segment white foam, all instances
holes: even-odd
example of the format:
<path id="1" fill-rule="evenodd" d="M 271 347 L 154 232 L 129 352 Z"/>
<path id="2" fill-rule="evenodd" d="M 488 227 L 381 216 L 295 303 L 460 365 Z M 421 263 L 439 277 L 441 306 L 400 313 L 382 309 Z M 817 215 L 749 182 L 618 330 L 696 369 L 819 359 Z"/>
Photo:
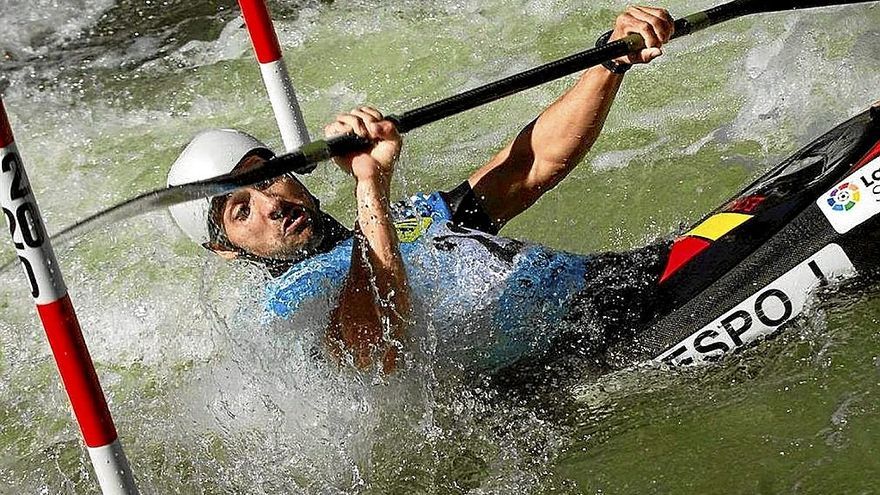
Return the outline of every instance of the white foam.
<path id="1" fill-rule="evenodd" d="M 743 140 L 754 140 L 768 147 L 777 147 L 780 142 L 796 145 L 830 129 L 835 123 L 865 108 L 880 96 L 880 74 L 876 70 L 875 48 L 864 35 L 876 31 L 869 17 L 848 14 L 853 11 L 845 8 L 792 14 L 768 19 L 752 28 L 747 36 L 756 42 L 743 60 L 736 60 L 731 68 L 730 87 L 743 98 L 744 103 L 731 127 L 732 137 Z M 839 57 L 828 58 L 829 42 L 842 33 L 848 33 L 848 37 L 862 37 L 862 44 L 834 39 L 840 46 L 853 46 Z M 817 40 L 817 33 L 829 33 L 822 41 Z"/>
<path id="2" fill-rule="evenodd" d="M 44 54 L 48 51 L 47 41 L 56 43 L 77 36 L 82 30 L 95 22 L 103 12 L 114 5 L 114 0 L 4 0 L 0 17 L 0 30 L 3 34 L 0 44 L 0 49 L 32 55 Z"/>
<path id="3" fill-rule="evenodd" d="M 180 235 L 165 215 L 157 214 L 94 235 L 78 248 L 64 250 L 60 256 L 92 350 L 110 395 L 123 437 L 133 438 L 144 458 L 132 456 L 148 491 L 163 493 L 203 485 L 213 491 L 241 491 L 241 486 L 258 486 L 269 492 L 363 491 L 390 469 L 382 451 L 405 449 L 398 463 L 428 470 L 416 480 L 430 482 L 430 472 L 456 476 L 432 463 L 454 448 L 473 449 L 488 472 L 474 491 L 531 491 L 566 437 L 552 424 L 453 382 L 440 382 L 430 364 L 401 378 L 409 387 L 312 361 L 304 333 L 324 326 L 293 323 L 273 330 L 259 326 L 252 300 L 238 292 L 244 286 L 259 298 L 258 283 L 215 261 L 179 249 Z M 193 96 L 180 112 L 158 110 L 148 91 L 133 91 L 147 99 L 147 109 L 98 98 L 82 103 L 74 86 L 39 91 L 28 85 L 32 68 L 24 68 L 22 82 L 7 93 L 7 105 L 44 213 L 54 229 L 139 191 L 131 185 L 144 173 L 167 170 L 169 157 L 202 125 L 253 123 L 253 98 L 228 91 L 229 97 Z M 687 77 L 699 77 L 702 70 L 731 70 L 723 89 L 743 99 L 730 138 L 771 144 L 773 132 L 786 127 L 805 134 L 809 127 L 826 127 L 880 97 L 874 54 L 859 46 L 835 62 L 810 49 L 809 33 L 821 30 L 843 38 L 875 30 L 866 19 L 835 20 L 832 12 L 813 25 L 797 14 L 761 17 L 742 34 L 725 28 L 678 41 L 665 55 L 704 53 Z M 445 0 L 433 5 L 414 1 L 389 7 L 377 1 L 355 7 L 358 13 L 337 26 L 362 34 L 410 27 L 409 18 L 446 15 L 444 33 L 427 33 L 426 44 L 450 35 L 473 45 L 469 60 L 452 62 L 435 73 L 462 90 L 539 62 L 549 55 L 527 49 L 534 37 L 531 13 L 547 24 L 580 9 L 621 8 L 625 3 L 608 1 L 588 5 L 557 0 L 530 0 L 511 7 L 497 0 L 487 6 L 506 9 L 502 20 L 473 1 Z M 55 434 L 58 424 L 69 424 L 68 406 L 51 369 L 46 342 L 34 319 L 23 276 L 18 269 L 0 285 L 11 306 L 0 316 L 0 340 L 12 385 L 0 384 L 0 397 L 17 405 L 11 420 L 41 434 L 12 439 L 39 452 L 49 444 L 71 457 L 80 452 L 75 425 Z M 8 46 L 23 53 L 39 54 L 48 44 L 33 41 L 46 32 L 55 43 L 90 27 L 111 1 L 9 0 L 0 20 Z M 434 135 L 453 144 L 430 156 L 412 157 L 433 172 L 499 146 L 556 95 L 544 89 L 529 93 L 515 114 L 502 114 L 492 105 L 484 108 L 488 128 L 462 144 L 461 130 L 437 127 L 411 139 Z M 623 126 L 654 131 L 659 139 L 650 145 L 607 153 L 592 159 L 595 169 L 608 170 L 656 153 L 668 159 L 677 121 L 703 117 L 714 102 L 698 94 L 693 101 L 675 101 L 650 111 L 617 105 L 614 118 Z M 187 41 L 166 59 L 150 62 L 145 68 L 161 73 L 250 56 L 250 42 L 239 18 L 231 20 L 214 41 Z M 276 23 L 283 47 L 298 47 L 315 32 L 320 10 L 342 8 L 323 4 Z M 93 64 L 122 75 L 121 64 L 146 57 L 162 47 L 157 38 L 142 37 L 111 49 Z M 343 82 L 306 90 L 307 98 L 329 100 L 332 108 L 343 109 L 370 98 L 381 103 L 383 95 Z M 752 48 L 744 58 L 735 56 L 731 67 L 710 65 L 712 50 L 733 38 Z M 50 467 L 15 472 L 24 485 L 54 482 L 55 460 Z M 525 41 L 492 38 L 507 21 L 522 32 Z M 725 132 L 695 136 L 683 152 L 690 155 Z M 194 89 L 241 89 L 224 80 L 203 82 L 194 77 Z M 178 473 L 165 467 L 180 465 L 197 480 L 181 489 Z M 495 50 L 510 40 L 525 48 L 504 58 Z M 427 343 L 426 359 L 443 359 L 442 351 Z M 829 91 L 840 99 L 817 102 L 815 90 Z M 572 49 L 591 45 L 594 39 L 572 40 Z M 678 1 L 677 13 L 699 9 Z M 784 140 L 788 145 L 805 142 L 806 137 Z M 419 182 L 430 172 L 413 170 Z M 599 408 L 608 402 L 597 395 Z M 664 78 L 662 69 L 649 74 Z"/>
<path id="4" fill-rule="evenodd" d="M 209 41 L 193 40 L 189 41 L 162 59 L 145 63 L 146 68 L 164 67 L 170 64 L 178 68 L 204 66 L 227 60 L 232 60 L 250 56 L 252 49 L 251 41 L 243 20 L 240 16 L 236 16 L 225 25 L 217 39 Z M 300 11 L 295 21 L 287 21 L 279 19 L 274 20 L 274 25 L 277 37 L 282 48 L 282 52 L 301 45 L 316 26 L 315 22 L 319 11 L 317 8 L 305 6 Z M 286 59 L 289 67 L 294 63 L 287 57 Z"/>

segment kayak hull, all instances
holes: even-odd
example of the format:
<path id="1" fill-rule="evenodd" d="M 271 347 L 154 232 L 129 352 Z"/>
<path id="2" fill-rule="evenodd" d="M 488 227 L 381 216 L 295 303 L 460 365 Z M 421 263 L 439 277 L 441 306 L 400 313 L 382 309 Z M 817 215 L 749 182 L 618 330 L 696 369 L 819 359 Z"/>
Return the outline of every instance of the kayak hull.
<path id="1" fill-rule="evenodd" d="M 714 360 L 779 330 L 805 311 L 817 289 L 839 280 L 858 276 L 869 280 L 878 276 L 880 264 L 880 107 L 875 106 L 826 133 L 756 180 L 676 240 L 657 288 L 662 302 L 655 319 L 632 335 L 610 346 L 604 358 L 610 368 L 617 369 L 648 360 L 681 366 Z"/>

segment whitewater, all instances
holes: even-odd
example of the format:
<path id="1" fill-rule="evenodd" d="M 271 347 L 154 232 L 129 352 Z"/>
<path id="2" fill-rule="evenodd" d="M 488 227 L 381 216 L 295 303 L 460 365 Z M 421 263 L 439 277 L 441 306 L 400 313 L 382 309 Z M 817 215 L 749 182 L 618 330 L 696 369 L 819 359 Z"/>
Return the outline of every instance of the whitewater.
<path id="1" fill-rule="evenodd" d="M 215 260 L 185 238 L 164 211 L 101 229 L 57 251 L 110 407 L 142 493 L 870 493 L 877 485 L 880 381 L 880 289 L 852 285 L 821 294 L 804 317 L 778 337 L 713 365 L 675 370 L 645 365 L 597 378 L 586 366 L 564 380 L 539 375 L 516 386 L 463 378 L 426 325 L 418 329 L 419 350 L 407 371 L 388 377 L 345 371 L 310 358 L 311 344 L 301 337 L 326 308 L 312 307 L 290 328 L 260 324 L 264 276 L 256 269 Z M 880 98 L 880 7 L 867 5 L 747 17 L 674 42 L 658 62 L 630 71 L 599 142 L 570 178 L 502 232 L 507 235 L 578 253 L 638 247 L 690 224 L 789 153 Z M 56 231 L 102 208 L 163 185 L 169 166 L 190 137 L 210 126 L 248 130 L 278 151 L 282 146 L 236 2 L 223 0 L 3 0 L 0 16 L 0 78 L 16 139 L 49 230 Z M 390 112 L 409 109 L 589 47 L 627 4 L 605 0 L 586 4 L 569 0 L 396 2 L 269 1 L 285 56 L 313 138 L 336 113 L 366 103 Z M 0 493 L 96 493 L 94 476 L 32 303 L 25 273 L 15 266 L 0 277 Z M 393 190 L 398 197 L 455 186 L 574 81 L 570 77 L 408 134 Z M 304 180 L 329 212 L 351 225 L 354 202 L 347 177 L 324 165 Z M 714 4 L 674 0 L 664 6 L 675 15 L 689 14 Z M 15 256 L 8 241 L 0 247 L 0 261 Z"/>

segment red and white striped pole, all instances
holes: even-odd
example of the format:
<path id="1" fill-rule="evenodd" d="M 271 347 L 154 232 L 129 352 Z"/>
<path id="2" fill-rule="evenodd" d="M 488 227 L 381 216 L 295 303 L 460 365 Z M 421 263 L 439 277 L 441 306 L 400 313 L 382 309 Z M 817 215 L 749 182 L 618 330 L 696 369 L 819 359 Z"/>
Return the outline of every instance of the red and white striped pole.
<path id="1" fill-rule="evenodd" d="M 77 421 L 79 425 L 103 493 L 125 495 L 138 494 L 130 467 L 121 445 L 66 287 L 22 162 L 17 150 L 2 99 L 0 99 L 0 205 L 6 218 L 19 259 L 29 280 L 33 297 Z"/>
<path id="2" fill-rule="evenodd" d="M 259 63 L 262 76 L 285 147 L 288 152 L 295 150 L 310 141 L 299 104 L 282 55 L 280 46 L 266 5 L 263 0 L 238 0 Z"/>

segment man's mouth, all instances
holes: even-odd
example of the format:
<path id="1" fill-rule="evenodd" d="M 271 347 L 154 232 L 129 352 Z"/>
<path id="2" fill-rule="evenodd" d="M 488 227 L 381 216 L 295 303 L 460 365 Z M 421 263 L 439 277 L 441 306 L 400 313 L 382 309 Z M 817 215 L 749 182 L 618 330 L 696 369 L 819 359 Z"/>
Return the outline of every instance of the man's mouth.
<path id="1" fill-rule="evenodd" d="M 294 234 L 304 229 L 308 221 L 308 213 L 302 207 L 296 206 L 289 210 L 282 223 L 282 232 L 285 236 Z"/>

